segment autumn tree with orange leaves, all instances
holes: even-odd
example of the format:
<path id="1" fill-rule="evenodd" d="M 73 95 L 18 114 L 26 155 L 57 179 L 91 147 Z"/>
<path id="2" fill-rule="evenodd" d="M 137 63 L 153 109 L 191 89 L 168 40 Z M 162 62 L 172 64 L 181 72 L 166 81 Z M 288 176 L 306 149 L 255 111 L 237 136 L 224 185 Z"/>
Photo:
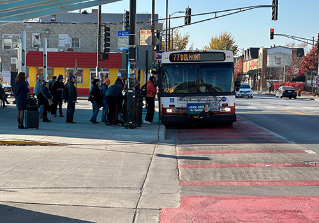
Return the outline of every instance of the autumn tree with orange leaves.
<path id="1" fill-rule="evenodd" d="M 238 59 L 237 63 L 235 63 L 234 68 L 235 81 L 240 81 L 242 80 L 243 68 L 243 58 L 239 58 L 241 59 Z"/>
<path id="2" fill-rule="evenodd" d="M 302 62 L 301 61 L 302 67 L 302 72 L 306 74 L 307 73 L 311 71 L 317 71 L 318 67 L 318 53 L 317 46 L 316 46 L 312 48 L 309 53 L 304 56 Z"/>

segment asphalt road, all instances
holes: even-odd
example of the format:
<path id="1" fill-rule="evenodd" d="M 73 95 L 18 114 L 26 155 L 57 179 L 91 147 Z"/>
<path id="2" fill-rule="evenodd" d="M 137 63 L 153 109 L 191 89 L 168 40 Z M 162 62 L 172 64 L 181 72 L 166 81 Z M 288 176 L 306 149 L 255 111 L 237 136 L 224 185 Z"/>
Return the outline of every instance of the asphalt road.
<path id="1" fill-rule="evenodd" d="M 287 98 L 276 98 L 272 95 L 255 95 L 254 99 L 240 98 L 236 100 L 236 111 L 239 117 L 243 118 L 285 138 L 290 141 L 300 145 L 319 154 L 319 137 L 318 133 L 319 127 L 319 101 L 315 100 L 311 100 L 304 98 L 291 99 Z"/>
<path id="2" fill-rule="evenodd" d="M 236 101 L 236 111 L 238 119 L 233 126 L 208 125 L 182 126 L 168 129 L 168 137 L 175 138 L 179 177 L 179 184 L 181 188 L 181 203 L 179 208 L 166 208 L 161 210 L 161 222 L 275 222 L 289 223 L 294 222 L 318 222 L 319 216 L 319 168 L 319 138 L 317 132 L 319 122 L 318 101 L 301 98 L 295 99 L 277 99 L 271 95 L 255 95 L 253 99 L 241 98 Z"/>

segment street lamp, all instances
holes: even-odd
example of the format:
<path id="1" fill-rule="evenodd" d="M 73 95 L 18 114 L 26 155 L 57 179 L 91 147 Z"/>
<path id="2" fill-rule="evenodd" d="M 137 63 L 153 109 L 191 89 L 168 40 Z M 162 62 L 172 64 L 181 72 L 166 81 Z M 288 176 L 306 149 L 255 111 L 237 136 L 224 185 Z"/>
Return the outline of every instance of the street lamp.
<path id="1" fill-rule="evenodd" d="M 184 11 L 175 11 L 177 12 L 173 12 L 173 13 L 169 15 L 169 25 L 168 32 L 169 30 L 168 35 L 169 33 L 168 38 L 168 47 L 170 50 L 170 38 L 171 40 L 170 35 L 170 24 L 171 16 L 176 13 L 184 13 Z M 172 50 L 173 48 L 173 37 L 172 39 Z M 173 35 L 173 30 L 172 32 L 172 37 Z"/>

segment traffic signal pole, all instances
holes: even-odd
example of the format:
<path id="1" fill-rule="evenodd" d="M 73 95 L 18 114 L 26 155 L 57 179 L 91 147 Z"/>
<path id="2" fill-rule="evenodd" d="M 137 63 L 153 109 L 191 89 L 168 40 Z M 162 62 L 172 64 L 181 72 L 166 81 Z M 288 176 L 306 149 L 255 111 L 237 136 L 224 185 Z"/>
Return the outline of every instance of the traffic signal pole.
<path id="1" fill-rule="evenodd" d="M 100 71 L 101 57 L 100 59 L 101 53 L 101 5 L 99 5 L 98 12 L 98 27 L 97 44 L 97 61 L 96 74 L 96 78 L 99 77 L 100 77 Z"/>
<path id="2" fill-rule="evenodd" d="M 128 59 L 129 57 L 128 64 L 128 78 L 127 105 L 127 123 L 125 123 L 125 127 L 128 128 L 133 129 L 137 127 L 137 124 L 135 120 L 136 114 L 136 110 L 134 101 L 135 93 L 135 83 L 136 54 L 135 36 L 136 10 L 136 0 L 130 0 L 130 8 L 129 29 L 129 46 Z"/>

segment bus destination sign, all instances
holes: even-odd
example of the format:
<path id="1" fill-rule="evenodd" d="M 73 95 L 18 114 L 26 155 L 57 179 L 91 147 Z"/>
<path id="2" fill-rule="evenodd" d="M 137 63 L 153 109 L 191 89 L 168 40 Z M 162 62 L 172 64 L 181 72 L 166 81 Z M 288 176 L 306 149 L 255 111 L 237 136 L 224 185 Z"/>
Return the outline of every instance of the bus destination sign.
<path id="1" fill-rule="evenodd" d="M 199 62 L 218 61 L 224 61 L 225 59 L 225 53 L 221 52 L 180 52 L 178 53 L 171 53 L 169 56 L 170 63 L 171 62 Z"/>

